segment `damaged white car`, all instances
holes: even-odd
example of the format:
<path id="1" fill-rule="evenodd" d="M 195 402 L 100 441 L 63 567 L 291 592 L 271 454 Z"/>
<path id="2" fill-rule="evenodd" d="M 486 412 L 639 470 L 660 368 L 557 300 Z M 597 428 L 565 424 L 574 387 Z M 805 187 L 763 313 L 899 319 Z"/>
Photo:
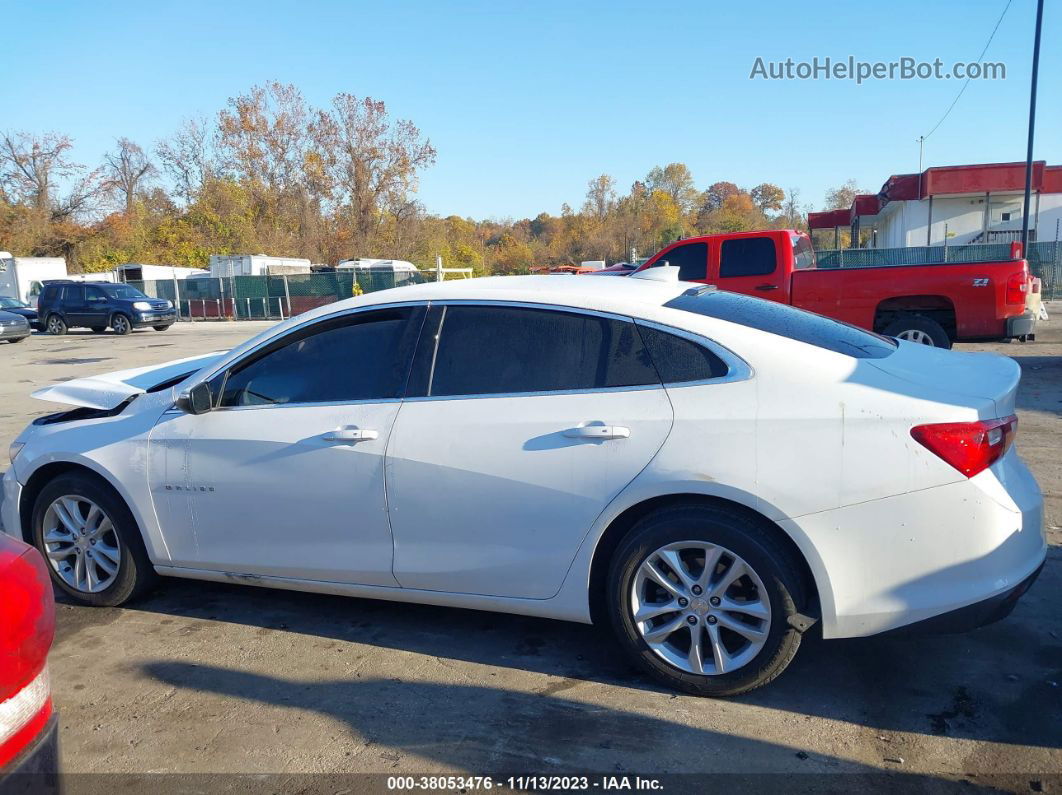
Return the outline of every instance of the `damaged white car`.
<path id="1" fill-rule="evenodd" d="M 779 304 L 682 283 L 546 277 L 510 277 L 405 287 L 343 301 L 285 321 L 228 353 L 61 384 L 35 394 L 77 408 L 37 419 L 14 443 L 4 484 L 4 524 L 46 554 L 57 587 L 84 604 L 117 605 L 140 595 L 161 575 L 501 611 L 610 625 L 631 657 L 667 685 L 702 695 L 734 695 L 770 681 L 788 665 L 809 627 L 832 639 L 900 630 L 975 626 L 1005 616 L 1032 582 L 1045 559 L 1041 492 L 1013 447 L 1019 366 L 1005 357 L 950 352 L 889 339 Z"/>

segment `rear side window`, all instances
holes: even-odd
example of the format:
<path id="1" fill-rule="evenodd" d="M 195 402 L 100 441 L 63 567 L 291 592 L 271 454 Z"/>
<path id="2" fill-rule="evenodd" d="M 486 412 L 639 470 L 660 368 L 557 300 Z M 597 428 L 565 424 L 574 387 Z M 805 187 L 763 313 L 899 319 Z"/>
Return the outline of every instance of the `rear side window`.
<path id="1" fill-rule="evenodd" d="M 728 372 L 728 367 L 718 356 L 705 347 L 685 338 L 650 327 L 639 324 L 638 328 L 643 341 L 653 360 L 661 380 L 665 384 L 673 384 L 706 380 L 725 376 Z"/>
<path id="2" fill-rule="evenodd" d="M 310 328 L 293 333 L 245 365 L 236 365 L 224 379 L 217 405 L 223 407 L 317 403 L 399 398 L 404 388 L 422 309 L 401 308 L 364 313 L 320 322 Z"/>
<path id="3" fill-rule="evenodd" d="M 409 395 L 414 396 L 451 396 L 547 392 L 658 384 L 659 380 L 633 322 L 557 310 L 518 307 L 450 305 L 436 308 L 438 326 L 430 318 L 421 339 L 430 343 L 421 345 Z"/>
<path id="4" fill-rule="evenodd" d="M 54 301 L 57 297 L 59 290 L 58 286 L 50 285 L 45 287 L 40 300 L 49 301 Z"/>
<path id="5" fill-rule="evenodd" d="M 82 303 L 84 300 L 84 294 L 85 290 L 83 286 L 67 286 L 63 288 L 63 295 L 62 299 L 64 302 L 75 303 Z"/>
<path id="6" fill-rule="evenodd" d="M 665 306 L 719 319 L 785 337 L 828 350 L 857 358 L 885 358 L 896 349 L 896 343 L 888 338 L 865 331 L 857 327 L 789 306 L 745 295 L 708 289 L 689 291 L 665 304 Z"/>
<path id="7" fill-rule="evenodd" d="M 813 247 L 811 241 L 806 237 L 802 235 L 792 235 L 791 238 L 793 244 L 794 262 L 794 269 L 799 270 L 813 268 L 815 265 L 815 259 Z"/>
<path id="8" fill-rule="evenodd" d="M 679 245 L 663 254 L 657 261 L 654 266 L 662 265 L 666 261 L 668 265 L 679 267 L 679 279 L 686 281 L 703 280 L 707 278 L 707 264 L 708 248 L 706 242 Z"/>
<path id="9" fill-rule="evenodd" d="M 727 239 L 721 244 L 720 265 L 720 278 L 773 274 L 776 267 L 776 247 L 773 239 L 762 237 Z"/>

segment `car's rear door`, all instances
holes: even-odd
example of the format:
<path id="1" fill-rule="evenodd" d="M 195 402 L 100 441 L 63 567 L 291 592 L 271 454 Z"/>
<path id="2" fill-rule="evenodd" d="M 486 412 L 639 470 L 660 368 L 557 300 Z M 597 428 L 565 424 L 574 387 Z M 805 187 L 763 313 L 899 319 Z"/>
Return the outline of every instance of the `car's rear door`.
<path id="1" fill-rule="evenodd" d="M 88 309 L 86 305 L 84 285 L 65 285 L 62 290 L 61 312 L 68 326 L 87 326 Z"/>
<path id="2" fill-rule="evenodd" d="M 387 491 L 395 550 L 394 574 L 402 587 L 511 597 L 548 598 L 556 593 L 582 539 L 605 506 L 649 463 L 671 431 L 672 407 L 631 320 L 555 307 L 456 303 L 432 308 L 425 323 L 406 398 L 393 428 L 387 454 Z"/>
<path id="3" fill-rule="evenodd" d="M 778 242 L 773 235 L 741 236 L 722 239 L 718 244 L 718 255 L 713 255 L 710 282 L 721 289 L 786 303 L 788 298 L 787 275 L 783 266 L 787 252 L 779 250 Z"/>
<path id="4" fill-rule="evenodd" d="M 375 585 L 396 585 L 391 572 L 393 544 L 388 522 L 384 485 L 384 450 L 400 401 L 425 307 L 407 306 L 350 313 L 310 323 L 246 357 L 209 381 L 217 398 L 214 410 L 194 416 L 175 409 L 164 414 L 151 435 L 150 483 L 156 510 L 174 566 L 251 574 Z"/>

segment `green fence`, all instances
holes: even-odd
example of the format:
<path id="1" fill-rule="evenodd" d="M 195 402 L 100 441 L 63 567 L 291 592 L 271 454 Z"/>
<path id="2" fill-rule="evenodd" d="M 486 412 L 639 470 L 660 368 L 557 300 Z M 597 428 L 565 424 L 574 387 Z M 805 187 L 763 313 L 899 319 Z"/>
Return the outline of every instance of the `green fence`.
<path id="1" fill-rule="evenodd" d="M 830 249 L 817 251 L 818 268 L 850 268 L 907 265 L 935 265 L 967 263 L 1005 260 L 1010 258 L 1011 243 L 988 244 L 871 249 Z M 1029 243 L 1028 260 L 1032 273 L 1041 278 L 1044 299 L 1062 298 L 1062 241 Z"/>
<path id="2" fill-rule="evenodd" d="M 434 278 L 434 274 L 402 273 L 355 273 L 350 270 L 307 274 L 221 277 L 195 277 L 177 280 L 132 281 L 128 283 L 150 296 L 171 300 L 176 304 L 182 320 L 219 319 L 281 319 L 330 303 L 352 297 L 355 293 L 355 280 L 360 291 L 366 293 L 419 283 Z"/>

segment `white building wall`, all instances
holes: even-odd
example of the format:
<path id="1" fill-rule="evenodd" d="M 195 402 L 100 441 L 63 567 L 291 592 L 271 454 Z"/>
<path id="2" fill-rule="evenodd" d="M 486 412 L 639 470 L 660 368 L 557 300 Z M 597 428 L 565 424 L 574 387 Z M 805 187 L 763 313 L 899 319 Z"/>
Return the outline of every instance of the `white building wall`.
<path id="1" fill-rule="evenodd" d="M 932 223 L 929 239 L 929 245 L 943 245 L 946 239 L 948 245 L 960 245 L 969 243 L 983 231 L 984 225 L 985 202 L 984 197 L 946 197 L 934 196 L 932 207 Z"/>
<path id="2" fill-rule="evenodd" d="M 1039 214 L 1037 224 L 1037 241 L 1053 241 L 1057 239 L 1062 239 L 1062 194 L 1054 193 L 1040 195 Z"/>

